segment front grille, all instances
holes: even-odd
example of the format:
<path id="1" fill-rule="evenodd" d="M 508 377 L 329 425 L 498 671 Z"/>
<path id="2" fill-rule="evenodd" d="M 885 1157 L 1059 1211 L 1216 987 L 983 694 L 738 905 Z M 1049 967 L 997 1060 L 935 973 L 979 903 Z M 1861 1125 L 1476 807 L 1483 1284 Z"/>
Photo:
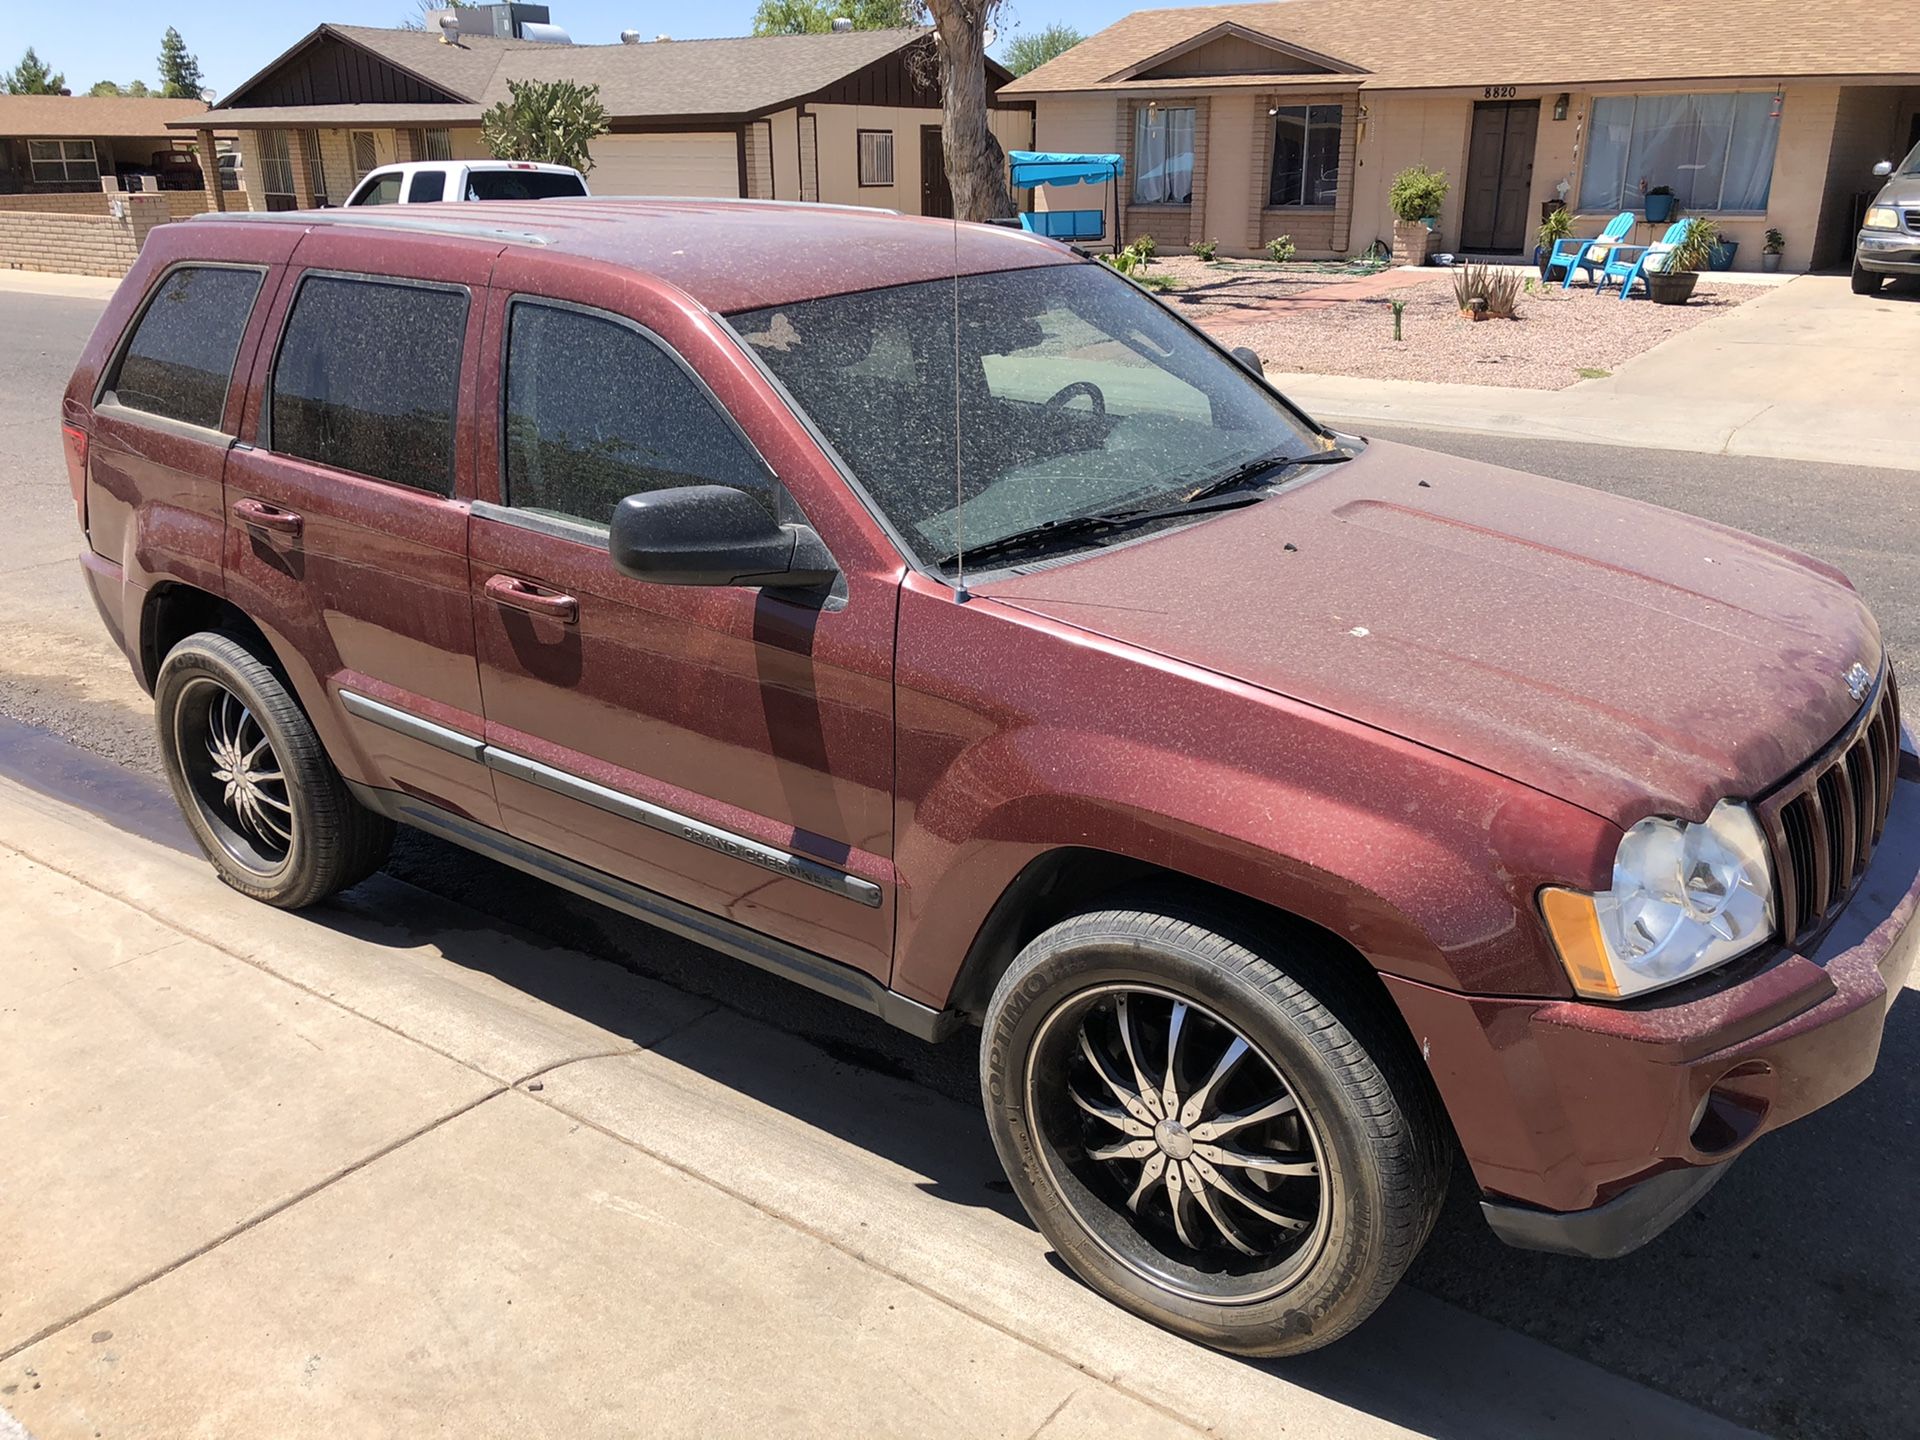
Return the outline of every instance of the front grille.
<path id="1" fill-rule="evenodd" d="M 1844 732 L 1803 770 L 1759 804 L 1759 816 L 1771 847 L 1783 941 L 1789 944 L 1812 942 L 1847 903 L 1884 830 L 1899 766 L 1899 708 L 1897 688 L 1889 670 L 1878 694 L 1868 702 Z"/>
<path id="2" fill-rule="evenodd" d="M 1920 209 L 1909 209 L 1904 212 L 1905 223 L 1908 230 L 1920 233 Z"/>

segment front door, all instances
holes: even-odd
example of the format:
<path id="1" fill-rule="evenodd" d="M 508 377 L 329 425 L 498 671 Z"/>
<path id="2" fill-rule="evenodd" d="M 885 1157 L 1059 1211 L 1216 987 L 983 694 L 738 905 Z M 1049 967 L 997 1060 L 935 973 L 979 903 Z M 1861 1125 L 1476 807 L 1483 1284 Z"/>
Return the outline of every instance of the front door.
<path id="1" fill-rule="evenodd" d="M 1513 253 L 1524 250 L 1530 227 L 1529 211 L 1535 145 L 1540 103 L 1537 99 L 1475 103 L 1462 220 L 1461 249 L 1468 252 Z"/>
<path id="2" fill-rule="evenodd" d="M 416 795 L 485 823 L 498 822 L 491 777 L 477 755 L 481 705 L 468 594 L 467 530 L 472 427 L 457 424 L 461 399 L 476 377 L 490 247 L 424 239 L 383 249 L 379 275 L 360 272 L 369 242 L 349 229 L 319 227 L 301 241 L 268 323 L 240 436 L 225 469 L 228 595 L 280 641 L 295 683 L 330 751 L 351 756 L 367 783 Z"/>
<path id="3" fill-rule="evenodd" d="M 942 127 L 938 125 L 923 125 L 921 131 L 921 198 L 923 215 L 950 219 L 954 217 L 954 204 L 944 152 Z"/>
<path id="4" fill-rule="evenodd" d="M 642 284 L 567 277 L 509 250 L 494 277 L 488 365 L 482 388 L 502 423 L 482 427 L 500 453 L 483 467 L 472 529 L 473 610 L 489 751 L 505 827 L 521 840 L 884 979 L 890 971 L 892 924 L 892 652 L 900 558 L 862 541 L 850 513 L 857 506 L 835 474 L 846 509 L 835 516 L 825 461 L 740 352 L 695 305 Z M 608 523 L 616 503 L 639 490 L 713 483 L 748 491 L 784 522 L 804 518 L 821 532 L 843 573 L 842 593 L 822 603 L 749 588 L 646 584 L 616 571 L 607 552 Z"/>

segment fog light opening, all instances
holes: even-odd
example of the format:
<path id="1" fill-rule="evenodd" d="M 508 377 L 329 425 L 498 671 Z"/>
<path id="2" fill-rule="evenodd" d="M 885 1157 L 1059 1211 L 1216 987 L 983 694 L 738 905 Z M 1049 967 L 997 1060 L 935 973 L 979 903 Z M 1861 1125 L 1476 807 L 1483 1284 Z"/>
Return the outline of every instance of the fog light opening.
<path id="1" fill-rule="evenodd" d="M 1707 1091 L 1696 1108 L 1689 1141 L 1701 1155 L 1720 1155 L 1741 1145 L 1758 1132 L 1771 1108 L 1776 1077 L 1770 1065 L 1763 1061 L 1749 1061 L 1729 1071 Z"/>

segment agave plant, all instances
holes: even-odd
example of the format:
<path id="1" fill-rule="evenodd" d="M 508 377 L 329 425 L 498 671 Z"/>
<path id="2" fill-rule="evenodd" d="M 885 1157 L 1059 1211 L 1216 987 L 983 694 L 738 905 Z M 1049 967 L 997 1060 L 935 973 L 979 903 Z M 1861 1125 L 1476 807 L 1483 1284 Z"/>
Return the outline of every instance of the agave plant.
<path id="1" fill-rule="evenodd" d="M 1483 302 L 1485 314 L 1490 318 L 1512 318 L 1516 310 L 1523 277 L 1516 269 L 1476 264 L 1468 264 L 1455 272 L 1454 285 L 1456 299 L 1462 312 L 1475 309 L 1474 301 Z"/>

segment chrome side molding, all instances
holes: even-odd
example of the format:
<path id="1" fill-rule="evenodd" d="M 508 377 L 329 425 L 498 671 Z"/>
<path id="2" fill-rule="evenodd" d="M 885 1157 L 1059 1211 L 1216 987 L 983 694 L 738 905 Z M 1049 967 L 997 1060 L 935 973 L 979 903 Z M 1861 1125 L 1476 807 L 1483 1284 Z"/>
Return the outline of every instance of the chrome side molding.
<path id="1" fill-rule="evenodd" d="M 338 692 L 343 708 L 356 717 L 570 799 L 873 908 L 883 901 L 880 886 L 809 858 L 767 844 L 587 780 L 345 689 Z"/>

